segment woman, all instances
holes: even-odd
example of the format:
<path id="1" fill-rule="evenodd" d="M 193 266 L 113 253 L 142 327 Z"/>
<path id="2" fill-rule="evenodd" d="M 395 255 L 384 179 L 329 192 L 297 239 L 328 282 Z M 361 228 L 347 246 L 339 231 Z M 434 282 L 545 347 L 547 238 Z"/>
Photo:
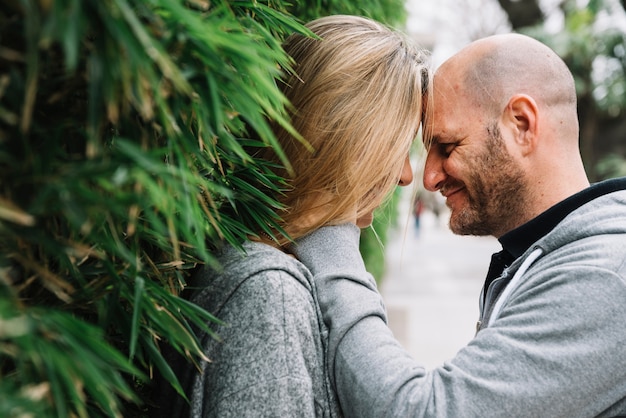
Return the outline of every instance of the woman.
<path id="1" fill-rule="evenodd" d="M 204 350 L 210 361 L 201 363 L 199 371 L 187 363 L 179 376 L 190 402 L 177 400 L 169 416 L 218 417 L 236 416 L 331 417 L 342 415 L 326 371 L 325 347 L 327 334 L 316 300 L 310 271 L 291 254 L 290 242 L 322 226 L 356 221 L 361 228 L 371 224 L 373 212 L 396 185 L 408 185 L 413 177 L 408 155 L 411 144 L 417 133 L 422 112 L 422 102 L 427 76 L 424 53 L 414 47 L 402 36 L 371 20 L 352 16 L 329 16 L 314 21 L 306 26 L 322 39 L 293 35 L 283 45 L 295 62 L 295 74 L 288 74 L 281 88 L 293 106 L 292 124 L 309 144 L 305 144 L 277 126 L 276 135 L 294 170 L 278 172 L 288 181 L 288 189 L 278 197 L 284 208 L 277 213 L 281 219 L 272 239 L 262 232 L 243 244 L 244 252 L 228 246 L 218 255 L 222 268 L 218 272 L 205 265 L 192 279 L 191 285 L 196 291 L 190 298 L 225 323 L 214 328 L 220 340 L 208 335 L 200 335 Z M 279 163 L 272 152 L 263 157 Z"/>

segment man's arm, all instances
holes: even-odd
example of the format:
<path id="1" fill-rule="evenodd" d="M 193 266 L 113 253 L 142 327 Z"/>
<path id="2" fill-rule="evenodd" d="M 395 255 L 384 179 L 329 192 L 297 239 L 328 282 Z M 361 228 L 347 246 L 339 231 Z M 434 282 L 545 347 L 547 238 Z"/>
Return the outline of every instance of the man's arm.
<path id="1" fill-rule="evenodd" d="M 363 417 L 482 416 L 600 416 L 604 410 L 616 404 L 626 394 L 626 356 L 623 348 L 626 332 L 622 321 L 616 322 L 615 316 L 625 319 L 623 304 L 616 302 L 626 300 L 624 284 L 617 275 L 596 270 L 583 275 L 584 281 L 572 280 L 562 268 L 546 273 L 541 269 L 516 291 L 492 326 L 483 330 L 449 362 L 428 372 L 402 349 L 385 324 L 382 300 L 370 275 L 366 273 L 362 261 L 358 262 L 358 230 L 353 224 L 322 228 L 298 242 L 297 257 L 314 272 L 319 303 L 330 332 L 329 348 L 330 372 L 346 416 Z M 423 344 L 428 344 L 428 336 L 424 336 Z"/>

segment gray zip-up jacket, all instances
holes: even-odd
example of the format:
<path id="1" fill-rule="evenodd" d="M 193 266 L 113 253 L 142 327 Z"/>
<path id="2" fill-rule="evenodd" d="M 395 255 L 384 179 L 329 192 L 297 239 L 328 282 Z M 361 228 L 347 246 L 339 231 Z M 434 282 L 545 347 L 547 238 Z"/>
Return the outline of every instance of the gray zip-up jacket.
<path id="1" fill-rule="evenodd" d="M 514 276 L 506 287 L 488 293 L 480 332 L 454 358 L 433 370 L 427 371 L 399 345 L 387 327 L 383 303 L 372 277 L 366 272 L 358 250 L 359 231 L 354 224 L 323 228 L 298 241 L 297 256 L 314 272 L 319 303 L 330 332 L 328 353 L 331 377 L 346 416 L 361 417 L 606 417 L 626 415 L 626 191 L 618 191 L 597 198 L 572 212 L 509 267 L 506 274 Z M 454 254 L 446 254 L 453 263 Z M 423 344 L 428 344 L 428 336 L 424 336 Z"/>
<path id="2" fill-rule="evenodd" d="M 159 399 L 160 404 L 170 404 L 169 413 L 165 407 L 161 412 L 163 416 L 208 418 L 213 417 L 341 417 L 336 397 L 331 389 L 325 353 L 327 334 L 312 286 L 312 276 L 309 270 L 294 258 L 270 246 L 261 243 L 247 242 L 244 246 L 246 254 L 232 247 L 226 247 L 217 258 L 223 268 L 218 272 L 205 265 L 189 284 L 198 289 L 190 299 L 223 321 L 223 325 L 209 324 L 219 339 L 205 333 L 201 335 L 201 343 L 209 362 L 201 362 L 199 371 L 189 364 L 185 364 L 182 372 L 178 370 L 182 385 L 191 402 L 188 406 L 183 399 Z"/>

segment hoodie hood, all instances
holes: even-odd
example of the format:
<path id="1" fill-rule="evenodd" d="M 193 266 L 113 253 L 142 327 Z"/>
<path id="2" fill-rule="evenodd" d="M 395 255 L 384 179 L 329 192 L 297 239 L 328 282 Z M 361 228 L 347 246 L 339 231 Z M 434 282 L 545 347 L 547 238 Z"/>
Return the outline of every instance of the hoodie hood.
<path id="1" fill-rule="evenodd" d="M 242 283 L 250 277 L 267 270 L 283 270 L 300 282 L 308 291 L 312 293 L 312 276 L 309 270 L 295 258 L 271 246 L 261 243 L 248 241 L 243 244 L 243 248 L 239 249 L 229 245 L 225 246 L 217 255 L 217 261 L 221 268 L 216 269 L 206 265 L 200 267 L 200 271 L 193 275 L 189 286 L 192 291 L 191 302 L 200 299 L 208 302 L 208 306 L 215 307 L 213 314 L 217 313 Z"/>

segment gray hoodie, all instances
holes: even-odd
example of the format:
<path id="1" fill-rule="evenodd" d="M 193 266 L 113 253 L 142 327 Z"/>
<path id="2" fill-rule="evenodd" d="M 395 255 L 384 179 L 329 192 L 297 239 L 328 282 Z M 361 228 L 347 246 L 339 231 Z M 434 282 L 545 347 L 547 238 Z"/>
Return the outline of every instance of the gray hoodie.
<path id="1" fill-rule="evenodd" d="M 340 413 L 336 398 L 330 387 L 325 354 L 327 334 L 312 288 L 312 276 L 308 269 L 294 258 L 272 247 L 260 243 L 248 242 L 244 244 L 246 254 L 229 246 L 218 256 L 222 269 L 218 272 L 205 266 L 193 279 L 190 285 L 198 289 L 190 299 L 216 316 L 224 324 L 217 326 L 210 324 L 219 339 L 205 333 L 200 341 L 210 362 L 201 362 L 199 371 L 187 364 L 182 372 L 178 370 L 183 387 L 190 400 L 190 406 L 180 399 L 171 404 L 170 417 L 339 417 Z"/>
<path id="2" fill-rule="evenodd" d="M 473 340 L 452 359 L 436 369 L 427 371 L 397 343 L 387 326 L 383 303 L 372 277 L 366 272 L 358 250 L 359 230 L 353 225 L 325 227 L 300 240 L 296 251 L 300 260 L 314 272 L 319 303 L 330 332 L 328 356 L 331 377 L 346 416 L 361 417 L 605 417 L 626 415 L 626 191 L 618 191 L 600 197 L 575 210 L 510 266 L 506 273 L 514 277 L 495 300 L 487 300 L 487 314 L 482 318 L 482 327 Z"/>

